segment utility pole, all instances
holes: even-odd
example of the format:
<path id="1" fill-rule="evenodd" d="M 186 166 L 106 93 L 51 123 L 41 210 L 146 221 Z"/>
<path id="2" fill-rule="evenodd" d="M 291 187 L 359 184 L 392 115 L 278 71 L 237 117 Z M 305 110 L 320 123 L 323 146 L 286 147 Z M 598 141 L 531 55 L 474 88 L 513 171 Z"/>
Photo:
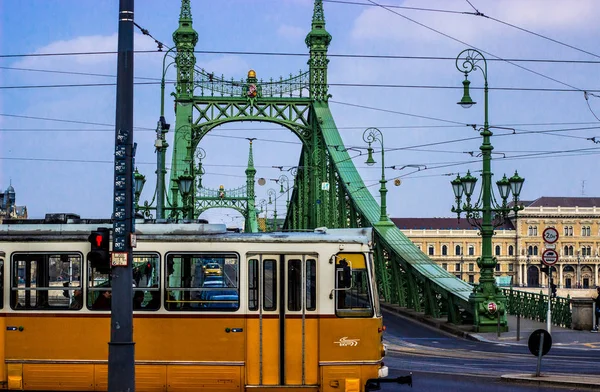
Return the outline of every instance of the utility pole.
<path id="1" fill-rule="evenodd" d="M 134 153 L 133 142 L 133 88 L 134 66 L 134 0 L 119 0 L 118 55 L 116 102 L 115 157 L 114 175 L 113 252 L 111 256 L 112 276 L 112 300 L 109 351 L 108 356 L 108 391 L 113 392 L 135 392 L 135 362 L 133 335 L 132 280 L 132 236 L 135 230 L 133 205 L 134 201 L 133 172 L 133 157 Z"/>

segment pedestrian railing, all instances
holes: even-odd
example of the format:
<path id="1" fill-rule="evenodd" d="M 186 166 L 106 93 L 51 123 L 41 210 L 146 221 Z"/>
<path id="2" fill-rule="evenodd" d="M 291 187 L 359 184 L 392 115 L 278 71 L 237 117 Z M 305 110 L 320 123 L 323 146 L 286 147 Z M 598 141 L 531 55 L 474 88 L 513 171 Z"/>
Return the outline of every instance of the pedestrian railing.
<path id="1" fill-rule="evenodd" d="M 508 314 L 543 322 L 547 321 L 548 295 L 544 295 L 541 290 L 539 294 L 520 291 L 511 289 L 502 289 L 507 299 L 507 304 Z M 570 301 L 570 296 L 565 297 L 553 297 L 551 301 L 551 324 L 567 328 L 571 328 L 572 313 Z"/>

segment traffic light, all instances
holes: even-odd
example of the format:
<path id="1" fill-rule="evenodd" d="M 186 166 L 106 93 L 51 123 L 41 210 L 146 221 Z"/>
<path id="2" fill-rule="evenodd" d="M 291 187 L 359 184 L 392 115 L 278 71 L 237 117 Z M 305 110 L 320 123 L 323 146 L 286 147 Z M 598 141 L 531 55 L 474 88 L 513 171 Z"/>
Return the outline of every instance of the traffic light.
<path id="1" fill-rule="evenodd" d="M 97 272 L 105 274 L 110 273 L 110 254 L 109 250 L 110 232 L 108 228 L 98 228 L 96 231 L 92 231 L 88 239 L 91 245 L 91 251 L 87 254 L 87 258 L 91 265 Z"/>

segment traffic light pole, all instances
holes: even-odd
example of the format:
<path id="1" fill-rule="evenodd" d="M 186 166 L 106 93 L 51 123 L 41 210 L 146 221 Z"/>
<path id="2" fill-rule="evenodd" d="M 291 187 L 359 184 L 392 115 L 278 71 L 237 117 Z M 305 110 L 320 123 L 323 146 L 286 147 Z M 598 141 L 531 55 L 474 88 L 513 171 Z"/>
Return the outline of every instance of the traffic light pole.
<path id="1" fill-rule="evenodd" d="M 134 361 L 132 284 L 133 280 L 131 236 L 134 231 L 134 213 L 133 208 L 134 198 L 133 175 L 133 88 L 134 66 L 134 0 L 119 0 L 118 59 L 116 101 L 115 157 L 114 176 L 113 251 L 111 259 L 112 289 L 110 336 L 108 359 L 108 388 L 109 392 L 135 392 L 135 370 Z"/>

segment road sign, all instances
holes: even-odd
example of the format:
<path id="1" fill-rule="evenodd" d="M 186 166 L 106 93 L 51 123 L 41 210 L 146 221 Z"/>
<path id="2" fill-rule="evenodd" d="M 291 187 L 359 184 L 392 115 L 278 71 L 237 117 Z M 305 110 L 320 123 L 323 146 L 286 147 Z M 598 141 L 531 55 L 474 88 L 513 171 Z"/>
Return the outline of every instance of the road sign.
<path id="1" fill-rule="evenodd" d="M 558 241 L 559 235 L 558 231 L 555 228 L 549 227 L 543 230 L 543 238 L 545 243 L 552 244 Z"/>
<path id="2" fill-rule="evenodd" d="M 554 249 L 546 249 L 542 254 L 542 261 L 545 265 L 552 266 L 557 262 L 559 257 L 557 251 Z"/>
<path id="3" fill-rule="evenodd" d="M 542 355 L 546 355 L 549 352 L 552 345 L 552 339 L 550 333 L 543 329 L 538 329 L 533 332 L 530 336 L 528 342 L 528 347 L 530 351 L 534 356 L 538 356 L 540 352 L 540 335 L 542 334 L 544 335 L 542 351 L 541 352 Z"/>
<path id="4" fill-rule="evenodd" d="M 127 259 L 128 253 L 126 252 L 112 252 L 111 255 L 111 264 L 113 267 L 116 266 L 127 266 L 128 264 L 128 257 Z"/>

